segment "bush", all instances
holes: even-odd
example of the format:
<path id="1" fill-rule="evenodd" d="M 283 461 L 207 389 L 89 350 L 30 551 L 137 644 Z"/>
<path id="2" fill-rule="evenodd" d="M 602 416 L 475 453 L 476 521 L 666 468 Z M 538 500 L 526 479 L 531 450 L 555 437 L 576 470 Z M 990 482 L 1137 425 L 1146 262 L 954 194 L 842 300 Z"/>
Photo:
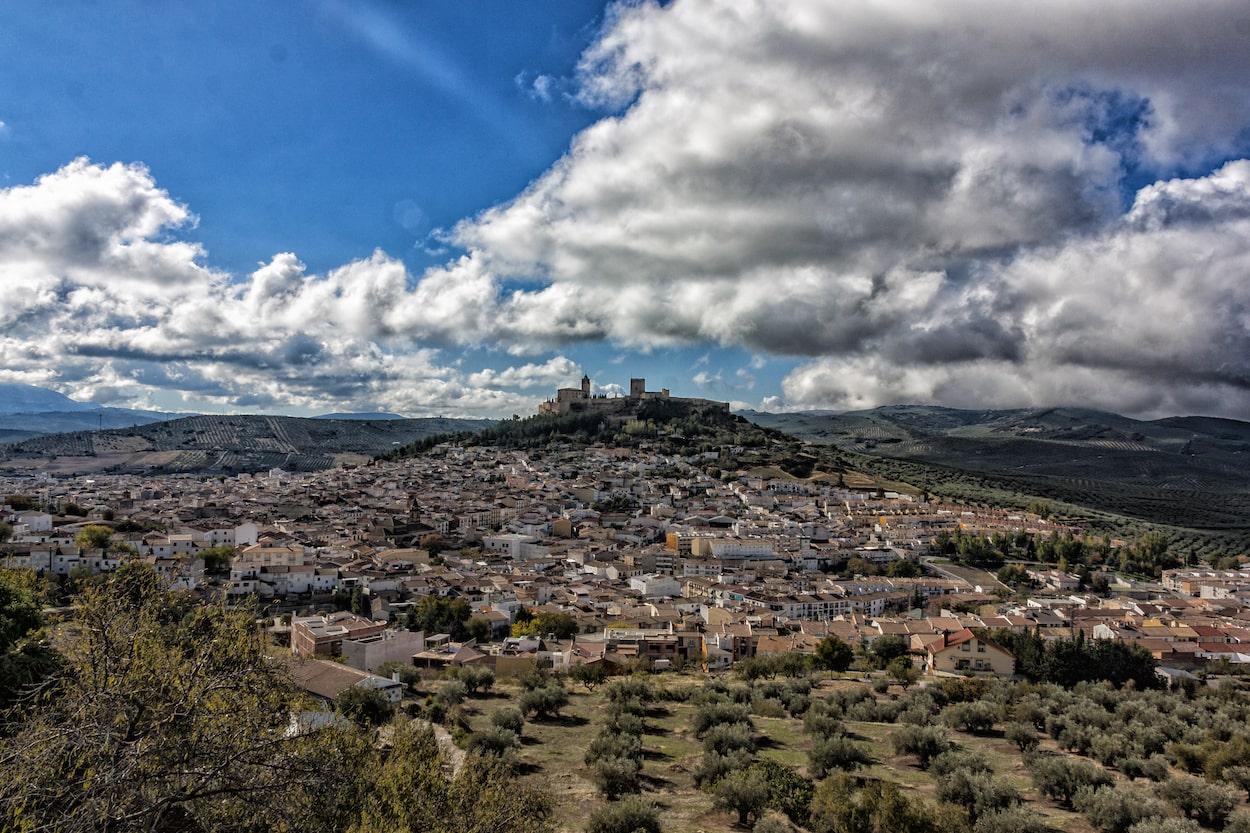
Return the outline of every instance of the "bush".
<path id="1" fill-rule="evenodd" d="M 724 756 L 714 752 L 705 752 L 700 763 L 694 773 L 695 783 L 701 786 L 713 785 L 726 775 L 732 772 L 748 768 L 752 762 L 751 754 L 743 750 L 736 750 Z"/>
<path id="2" fill-rule="evenodd" d="M 1250 798 L 1250 767 L 1244 766 L 1233 766 L 1222 769 L 1221 777 L 1227 782 L 1246 792 L 1249 800 Z"/>
<path id="3" fill-rule="evenodd" d="M 968 702 L 957 703 L 942 711 L 942 722 L 947 725 L 963 731 L 975 734 L 986 734 L 992 731 L 993 727 L 999 716 L 999 710 L 994 704 L 981 700 Z"/>
<path id="4" fill-rule="evenodd" d="M 869 763 L 870 758 L 861 746 L 844 736 L 835 736 L 814 739 L 808 754 L 809 770 L 814 778 L 823 779 L 831 770 L 852 770 Z"/>
<path id="5" fill-rule="evenodd" d="M 653 803 L 639 797 L 628 796 L 592 811 L 585 833 L 661 833 L 661 829 L 658 810 Z"/>
<path id="6" fill-rule="evenodd" d="M 643 754 L 641 741 L 638 736 L 629 734 L 620 734 L 602 730 L 589 744 L 584 755 L 584 761 L 588 764 L 604 758 L 627 758 L 640 762 Z"/>
<path id="7" fill-rule="evenodd" d="M 1167 782 L 1160 789 L 1160 794 L 1184 814 L 1187 818 L 1195 820 L 1204 827 L 1220 828 L 1238 803 L 1238 790 L 1226 784 L 1212 783 L 1190 777 L 1178 777 Z"/>
<path id="8" fill-rule="evenodd" d="M 641 717 L 630 713 L 622 713 L 609 716 L 603 725 L 609 730 L 620 733 L 641 736 L 645 730 L 645 723 Z"/>
<path id="9" fill-rule="evenodd" d="M 906 726 L 893 733 L 890 737 L 892 746 L 896 754 L 916 756 L 922 769 L 927 769 L 932 759 L 948 749 L 951 745 L 944 730 L 934 726 Z"/>
<path id="10" fill-rule="evenodd" d="M 1017 746 L 1021 753 L 1027 753 L 1036 749 L 1040 743 L 1037 734 L 1032 724 L 1021 722 L 1012 722 L 1005 725 L 1005 735 L 1008 740 Z"/>
<path id="11" fill-rule="evenodd" d="M 1089 762 L 1076 760 L 1056 755 L 1036 756 L 1030 763 L 1032 779 L 1039 792 L 1069 807 L 1079 790 L 1085 787 L 1094 788 L 1112 783 L 1112 779 L 1105 770 Z"/>
<path id="12" fill-rule="evenodd" d="M 696 737 L 702 738 L 713 726 L 725 724 L 745 724 L 750 726 L 750 710 L 748 706 L 736 703 L 710 703 L 697 708 L 693 718 L 693 727 L 695 731 Z"/>
<path id="13" fill-rule="evenodd" d="M 778 813 L 772 812 L 767 812 L 756 823 L 752 829 L 752 833 L 795 833 L 793 825 L 788 821 L 786 817 Z"/>
<path id="14" fill-rule="evenodd" d="M 639 780 L 640 766 L 637 760 L 625 757 L 602 757 L 595 760 L 590 766 L 591 777 L 596 786 L 607 799 L 611 800 L 628 793 L 636 793 L 640 791 L 640 784 Z"/>
<path id="15" fill-rule="evenodd" d="M 456 677 L 465 686 L 467 693 L 471 696 L 475 696 L 479 691 L 486 692 L 494 685 L 496 678 L 494 672 L 487 668 L 480 666 L 466 666 L 458 670 Z"/>
<path id="16" fill-rule="evenodd" d="M 468 689 L 465 683 L 457 679 L 444 681 L 437 689 L 437 696 L 449 705 L 458 705 L 464 700 L 468 693 Z"/>
<path id="17" fill-rule="evenodd" d="M 819 713 L 815 711 L 809 711 L 804 720 L 804 726 L 805 732 L 815 738 L 825 738 L 841 736 L 845 734 L 844 724 L 837 718 L 826 713 Z"/>
<path id="18" fill-rule="evenodd" d="M 753 752 L 755 745 L 751 730 L 744 724 L 722 724 L 712 727 L 703 737 L 704 750 L 708 752 L 715 752 L 722 755 L 738 750 Z"/>
<path id="19" fill-rule="evenodd" d="M 500 757 L 505 757 L 521 745 L 516 733 L 508 729 L 493 726 L 472 733 L 469 738 L 467 749 L 472 752 Z"/>
<path id="20" fill-rule="evenodd" d="M 512 707 L 504 707 L 493 712 L 490 719 L 493 726 L 513 732 L 519 737 L 523 730 L 524 718 L 520 710 Z"/>
<path id="21" fill-rule="evenodd" d="M 389 720 L 393 712 L 393 705 L 382 691 L 373 687 L 353 686 L 341 692 L 335 699 L 335 709 L 339 714 L 355 723 L 362 728 L 369 728 L 383 724 Z"/>
<path id="22" fill-rule="evenodd" d="M 941 779 L 957 771 L 964 771 L 976 773 L 992 774 L 993 768 L 987 757 L 979 751 L 956 748 L 952 748 L 934 757 L 930 764 L 929 772 L 936 779 Z"/>
<path id="23" fill-rule="evenodd" d="M 1006 782 L 988 773 L 957 769 L 938 781 L 937 795 L 939 799 L 962 807 L 967 811 L 970 821 L 974 822 L 981 816 L 1007 809 L 1019 803 L 1020 797 L 1015 788 Z"/>
<path id="24" fill-rule="evenodd" d="M 1034 813 L 1018 807 L 983 815 L 976 822 L 973 828 L 973 833 L 1055 833 L 1054 829 L 1048 826 Z"/>
<path id="25" fill-rule="evenodd" d="M 521 695 L 518 704 L 523 714 L 544 717 L 557 717 L 559 713 L 568 703 L 568 694 L 560 684 L 551 684 L 545 687 L 530 690 Z"/>
<path id="26" fill-rule="evenodd" d="M 1165 815 L 1166 808 L 1163 803 L 1137 789 L 1107 785 L 1095 788 L 1085 787 L 1078 790 L 1073 802 L 1075 808 L 1086 816 L 1093 827 L 1103 833 L 1125 833 L 1137 822 Z"/>
<path id="27" fill-rule="evenodd" d="M 1148 758 L 1132 757 L 1119 761 L 1118 770 L 1131 780 L 1142 778 L 1157 782 L 1164 781 L 1169 778 L 1169 769 L 1167 759 L 1160 755 L 1154 755 Z"/>
<path id="28" fill-rule="evenodd" d="M 1250 814 L 1246 813 L 1236 813 L 1230 816 L 1223 829 L 1223 833 L 1250 833 Z"/>
<path id="29" fill-rule="evenodd" d="M 1194 822 L 1187 819 L 1166 818 L 1146 820 L 1138 823 L 1131 827 L 1129 833 L 1201 833 L 1201 828 Z"/>
<path id="30" fill-rule="evenodd" d="M 783 813 L 795 824 L 806 827 L 810 820 L 810 806 L 814 788 L 812 781 L 802 776 L 793 768 L 772 760 L 764 760 L 751 766 L 751 770 L 761 776 L 768 786 L 769 795 L 768 806 L 772 809 Z"/>

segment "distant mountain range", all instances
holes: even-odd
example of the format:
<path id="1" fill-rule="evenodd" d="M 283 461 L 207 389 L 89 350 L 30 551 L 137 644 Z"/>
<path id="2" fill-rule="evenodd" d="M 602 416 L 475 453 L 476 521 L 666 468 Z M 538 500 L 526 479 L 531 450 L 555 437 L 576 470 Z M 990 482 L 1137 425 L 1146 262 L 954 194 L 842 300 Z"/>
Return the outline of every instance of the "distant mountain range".
<path id="1" fill-rule="evenodd" d="M 1038 496 L 1124 516 L 1193 529 L 1238 531 L 1250 545 L 1250 422 L 1208 417 L 1175 417 L 1146 421 L 1100 411 L 1076 408 L 974 410 L 902 405 L 847 412 L 816 411 L 792 413 L 739 412 L 748 420 L 814 443 L 830 444 L 846 452 L 895 463 L 881 467 L 896 476 L 930 488 L 970 494 L 1000 490 Z"/>
<path id="2" fill-rule="evenodd" d="M 436 418 L 422 419 L 309 419 L 292 417 L 245 415 L 205 415 L 180 418 L 116 429 L 48 434 L 0 446 L 0 470 L 60 474 L 123 472 L 228 474 L 280 468 L 291 471 L 314 471 L 345 463 L 364 463 L 379 454 L 430 435 L 481 430 L 495 423 L 489 420 Z"/>
<path id="3" fill-rule="evenodd" d="M 345 412 L 339 413 L 335 412 L 316 416 L 316 419 L 369 421 L 382 420 L 403 420 L 408 418 L 405 416 L 393 413 L 383 412 Z"/>
<path id="4" fill-rule="evenodd" d="M 187 415 L 123 408 L 109 407 L 75 400 L 56 391 L 40 387 L 17 383 L 0 383 L 0 442 L 12 442 L 52 433 L 131 427 L 180 417 Z"/>

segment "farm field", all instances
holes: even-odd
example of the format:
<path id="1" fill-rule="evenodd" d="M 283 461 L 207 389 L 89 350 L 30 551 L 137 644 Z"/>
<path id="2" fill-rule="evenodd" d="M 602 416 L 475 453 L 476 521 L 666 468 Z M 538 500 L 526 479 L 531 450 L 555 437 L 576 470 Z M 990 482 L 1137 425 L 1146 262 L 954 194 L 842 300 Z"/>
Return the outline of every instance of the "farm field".
<path id="1" fill-rule="evenodd" d="M 657 805 L 665 833 L 728 833 L 741 830 L 733 813 L 718 807 L 711 791 L 700 788 L 695 778 L 705 749 L 694 729 L 697 704 L 687 699 L 702 688 L 707 678 L 697 674 L 666 674 L 648 678 L 653 687 L 674 693 L 670 699 L 656 699 L 649 706 L 645 720 L 641 780 L 643 796 Z M 554 800 L 556 822 L 560 831 L 583 831 L 590 813 L 605 804 L 584 756 L 611 710 L 606 685 L 589 692 L 570 682 L 568 704 L 557 717 L 527 720 L 515 759 L 520 779 L 547 792 Z M 944 730 L 956 749 L 974 752 L 992 765 L 992 775 L 1018 791 L 1023 808 L 1043 819 L 1052 829 L 1069 833 L 1094 833 L 1098 831 L 1081 812 L 1040 794 L 1020 749 L 1005 737 L 1001 723 L 988 732 Z M 937 803 L 939 777 L 919 766 L 916 757 L 894 752 L 890 736 L 899 729 L 899 721 L 847 720 L 843 724 L 848 737 L 867 752 L 868 764 L 852 772 L 858 779 L 895 783 L 906 795 Z M 775 761 L 808 778 L 811 774 L 808 758 L 813 742 L 801 716 L 752 716 L 756 741 L 755 761 Z M 487 730 L 495 711 L 515 704 L 523 692 L 515 681 L 500 681 L 491 693 L 466 700 L 463 713 L 468 732 Z M 872 692 L 866 678 L 831 679 L 826 674 L 810 692 L 813 703 L 841 692 Z M 1075 760 L 1090 760 L 1064 750 L 1057 741 L 1040 732 L 1040 753 Z M 907 694 L 896 685 L 874 696 L 886 704 L 904 698 Z M 1129 781 L 1111 768 L 1106 771 L 1116 785 Z M 937 715 L 929 724 L 940 725 Z M 741 684 L 726 677 L 731 686 Z"/>

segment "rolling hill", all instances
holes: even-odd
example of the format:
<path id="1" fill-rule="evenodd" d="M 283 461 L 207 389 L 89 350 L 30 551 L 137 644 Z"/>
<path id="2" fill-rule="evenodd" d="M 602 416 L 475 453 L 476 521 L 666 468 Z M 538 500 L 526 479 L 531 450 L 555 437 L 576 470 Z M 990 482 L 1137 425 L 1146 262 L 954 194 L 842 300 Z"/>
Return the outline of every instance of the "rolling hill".
<path id="1" fill-rule="evenodd" d="M 345 463 L 364 462 L 381 453 L 429 435 L 481 430 L 493 424 L 490 420 L 434 418 L 424 419 L 337 420 L 247 415 L 214 415 L 188 417 L 121 429 L 50 434 L 0 447 L 0 471 L 44 471 L 56 474 L 123 472 L 169 473 L 232 473 L 282 468 L 291 471 L 313 471 Z"/>
<path id="2" fill-rule="evenodd" d="M 1075 408 L 970 410 L 904 405 L 849 412 L 741 413 L 752 421 L 813 443 L 827 444 L 860 458 L 878 472 L 945 494 L 992 499 L 1006 493 L 1038 497 L 1132 519 L 1182 528 L 1229 533 L 1250 547 L 1250 423 L 1206 417 L 1178 417 L 1147 421 L 1105 412 Z"/>

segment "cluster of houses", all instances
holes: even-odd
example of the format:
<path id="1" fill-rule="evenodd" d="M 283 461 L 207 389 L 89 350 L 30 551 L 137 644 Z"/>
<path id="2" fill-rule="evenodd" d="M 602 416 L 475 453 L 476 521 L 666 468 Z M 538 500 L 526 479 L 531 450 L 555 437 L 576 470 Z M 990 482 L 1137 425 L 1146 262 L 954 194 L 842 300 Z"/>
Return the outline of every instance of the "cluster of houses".
<path id="1" fill-rule="evenodd" d="M 719 671 L 756 654 L 811 651 L 830 634 L 862 647 L 887 634 L 905 638 L 918 664 L 931 673 L 1012 674 L 1011 656 L 975 634 L 1002 629 L 1136 642 L 1166 665 L 1187 668 L 1214 661 L 1250 663 L 1250 570 L 1175 570 L 1153 583 L 1112 576 L 1110 597 L 1081 591 L 1079 578 L 1044 565 L 1029 565 L 1035 591 L 1012 593 L 988 573 L 927 563 L 931 544 L 942 532 L 978 535 L 1072 531 L 1029 513 L 940 503 L 909 494 L 851 488 L 824 474 L 810 479 L 716 474 L 717 452 L 679 456 L 634 449 L 553 445 L 537 451 L 444 445 L 415 458 L 296 475 L 280 470 L 226 477 L 100 475 L 89 478 L 0 477 L 0 495 L 22 495 L 19 506 L 0 504 L 0 520 L 11 530 L 0 550 L 0 564 L 60 576 L 108 572 L 133 557 L 151 562 L 174 586 L 213 597 L 256 598 L 276 624 L 273 631 L 312 669 L 331 656 L 342 669 L 307 670 L 309 687 L 367 683 L 392 692 L 397 682 L 375 672 L 393 661 L 429 669 L 482 663 L 505 675 L 532 667 L 603 663 L 609 668 L 690 666 Z M 475 624 L 473 638 L 409 631 L 406 614 L 428 597 L 462 600 Z M 576 633 L 511 635 L 521 612 L 564 614 Z M 80 550 L 78 533 L 89 524 L 113 530 L 109 546 Z"/>

